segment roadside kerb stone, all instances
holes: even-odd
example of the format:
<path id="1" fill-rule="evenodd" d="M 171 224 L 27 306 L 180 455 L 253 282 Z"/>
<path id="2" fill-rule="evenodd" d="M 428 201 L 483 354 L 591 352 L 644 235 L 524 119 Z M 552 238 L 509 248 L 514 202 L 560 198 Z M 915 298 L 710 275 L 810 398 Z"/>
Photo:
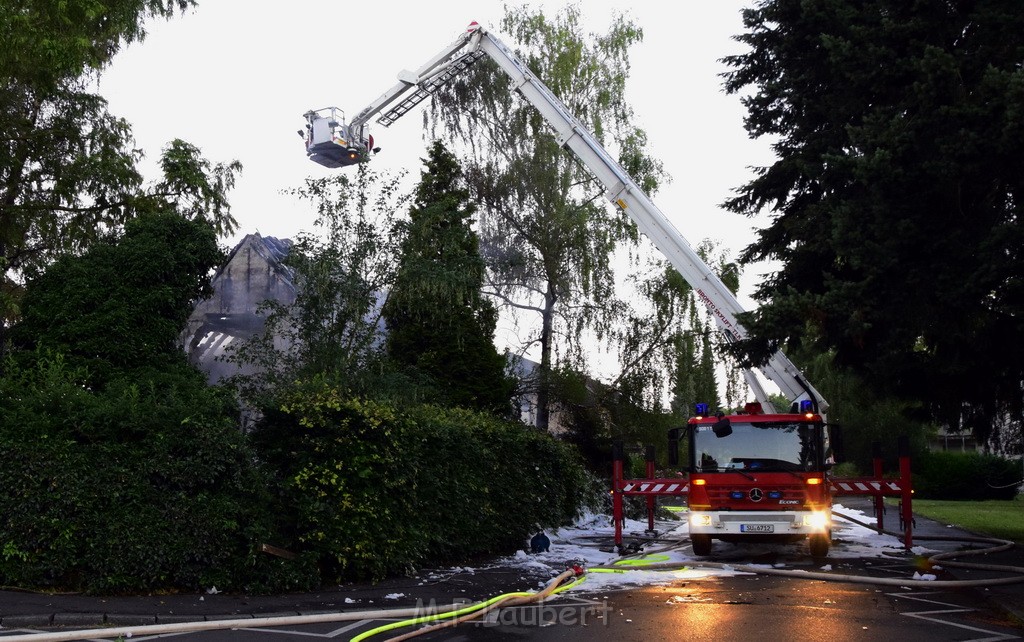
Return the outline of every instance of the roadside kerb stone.
<path id="1" fill-rule="evenodd" d="M 6 615 L 0 616 L 0 626 L 6 629 L 16 628 L 37 627 L 51 626 L 53 614 L 21 614 L 19 615 Z"/>
<path id="2" fill-rule="evenodd" d="M 204 616 L 200 615 L 165 614 L 158 614 L 156 617 L 156 624 L 169 624 L 184 623 L 198 621 L 204 621 Z"/>
<path id="3" fill-rule="evenodd" d="M 253 619 L 254 616 L 250 613 L 239 613 L 235 614 L 211 614 L 205 615 L 205 620 L 208 621 L 219 621 L 237 619 Z M 204 616 L 196 615 L 193 620 L 198 621 Z"/>
<path id="4" fill-rule="evenodd" d="M 157 617 L 153 615 L 111 614 L 107 614 L 106 619 L 106 624 L 117 627 L 142 626 L 157 624 Z"/>
<path id="5" fill-rule="evenodd" d="M 62 612 L 60 613 L 55 613 L 52 618 L 52 626 L 58 627 L 101 626 L 105 623 L 105 616 L 101 613 L 84 613 Z"/>

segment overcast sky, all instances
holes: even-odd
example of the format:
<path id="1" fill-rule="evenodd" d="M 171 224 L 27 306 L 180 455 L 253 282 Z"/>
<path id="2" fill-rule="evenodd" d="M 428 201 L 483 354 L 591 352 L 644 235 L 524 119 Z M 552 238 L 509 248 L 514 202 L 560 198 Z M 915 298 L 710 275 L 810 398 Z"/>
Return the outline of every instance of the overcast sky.
<path id="1" fill-rule="evenodd" d="M 146 41 L 124 49 L 101 78 L 100 91 L 109 100 L 111 112 L 132 123 L 138 145 L 153 162 L 170 139 L 181 138 L 195 145 L 214 163 L 239 159 L 245 168 L 231 197 L 232 210 L 240 225 L 239 235 L 226 241 L 232 245 L 245 234 L 257 231 L 266 236 L 288 237 L 313 226 L 309 206 L 279 193 L 283 189 L 300 185 L 304 178 L 343 170 L 326 170 L 306 159 L 299 131 L 304 111 L 334 104 L 352 116 L 394 84 L 398 71 L 418 68 L 473 21 L 497 30 L 504 4 L 494 0 L 363 2 L 303 0 L 287 3 L 259 3 L 236 0 L 199 0 L 198 8 L 172 20 L 151 23 Z M 587 0 L 582 6 L 595 31 L 605 32 L 614 11 L 626 10 L 644 30 L 644 41 L 631 52 L 632 70 L 626 98 L 649 137 L 651 154 L 661 160 L 674 181 L 652 198 L 694 247 L 705 237 L 719 241 L 734 254 L 752 240 L 752 226 L 764 224 L 723 211 L 718 205 L 752 176 L 749 167 L 771 163 L 767 141 L 750 141 L 742 127 L 743 110 L 737 97 L 721 92 L 722 56 L 743 51 L 731 37 L 743 31 L 739 11 L 748 1 L 683 2 Z M 378 125 L 370 129 L 382 151 L 372 162 L 380 169 L 406 168 L 417 178 L 425 152 L 419 110 L 386 129 Z M 566 2 L 529 3 L 551 15 Z M 749 293 L 758 277 L 749 269 L 742 290 Z M 496 30 L 496 34 L 512 46 L 510 38 Z"/>

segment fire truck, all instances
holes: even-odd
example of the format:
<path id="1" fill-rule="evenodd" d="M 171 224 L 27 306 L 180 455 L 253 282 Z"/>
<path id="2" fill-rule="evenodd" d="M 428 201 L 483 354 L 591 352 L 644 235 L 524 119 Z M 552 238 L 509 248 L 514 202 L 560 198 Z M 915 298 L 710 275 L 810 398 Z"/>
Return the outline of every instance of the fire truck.
<path id="1" fill-rule="evenodd" d="M 696 413 L 687 423 L 689 490 L 688 494 L 690 538 L 694 554 L 710 555 L 713 539 L 728 541 L 750 541 L 760 539 L 808 539 L 811 556 L 823 557 L 827 554 L 831 539 L 831 494 L 826 472 L 832 462 L 828 432 L 823 419 L 807 402 L 799 413 L 766 414 L 755 404 L 748 404 L 745 414 L 710 414 L 706 404 L 697 404 Z"/>
<path id="2" fill-rule="evenodd" d="M 712 539 L 808 538 L 813 553 L 820 556 L 828 550 L 831 500 L 824 475 L 831 462 L 825 413 L 829 405 L 780 350 L 759 369 L 791 403 L 777 413 L 758 377 L 746 370 L 744 376 L 756 400 L 744 414 L 726 416 L 705 407 L 687 424 L 690 483 L 671 484 L 674 490 L 658 494 L 689 494 L 690 530 L 695 554 L 709 554 Z M 379 124 L 387 127 L 483 56 L 489 56 L 513 81 L 521 95 L 541 113 L 561 145 L 572 152 L 604 186 L 608 200 L 626 213 L 690 284 L 728 343 L 741 340 L 746 333 L 735 317 L 743 310 L 736 298 L 632 178 L 537 76 L 496 36 L 475 22 L 416 71 L 400 71 L 397 83 L 346 123 L 344 113 L 334 106 L 305 112 L 306 128 L 301 132 L 309 159 L 330 169 L 366 162 L 377 152 L 367 124 L 375 115 Z"/>

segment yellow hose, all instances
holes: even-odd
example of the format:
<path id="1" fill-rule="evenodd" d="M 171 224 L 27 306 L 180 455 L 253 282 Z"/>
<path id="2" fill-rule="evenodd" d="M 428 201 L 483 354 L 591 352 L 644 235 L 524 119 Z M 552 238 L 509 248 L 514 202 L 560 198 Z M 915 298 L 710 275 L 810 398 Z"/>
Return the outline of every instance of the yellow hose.
<path id="1" fill-rule="evenodd" d="M 466 607 L 455 611 L 419 617 L 388 624 L 372 629 L 352 638 L 349 642 L 360 642 L 374 635 L 399 628 L 430 622 L 436 622 L 444 619 L 455 618 L 450 622 L 444 622 L 394 638 L 395 642 L 426 633 L 443 627 L 450 626 L 463 622 L 510 603 L 520 604 L 538 600 L 570 589 L 578 585 L 585 579 L 584 575 L 565 585 L 560 585 L 564 580 L 575 575 L 575 571 L 567 570 L 555 578 L 541 592 L 516 592 L 504 594 Z"/>
<path id="2" fill-rule="evenodd" d="M 452 617 L 457 617 L 478 610 L 510 596 L 526 596 L 531 594 L 524 592 L 518 592 L 501 595 L 482 602 L 470 605 L 461 609 L 449 612 L 418 617 L 387 624 L 368 631 L 351 638 L 350 642 L 360 642 L 372 636 L 391 630 Z"/>

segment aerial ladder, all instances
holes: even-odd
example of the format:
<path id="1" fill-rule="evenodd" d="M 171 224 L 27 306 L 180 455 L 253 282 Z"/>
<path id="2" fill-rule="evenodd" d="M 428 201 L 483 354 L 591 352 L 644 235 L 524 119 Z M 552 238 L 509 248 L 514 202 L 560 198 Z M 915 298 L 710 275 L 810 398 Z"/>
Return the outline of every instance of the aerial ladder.
<path id="1" fill-rule="evenodd" d="M 378 124 L 389 126 L 485 54 L 513 79 L 515 88 L 535 107 L 554 130 L 559 145 L 572 151 L 603 185 L 608 199 L 624 211 L 694 289 L 697 297 L 706 305 L 718 328 L 729 343 L 744 339 L 747 333 L 735 318 L 744 310 L 734 295 L 700 257 L 666 217 L 593 135 L 508 47 L 493 34 L 474 22 L 464 32 L 415 71 L 403 71 L 398 74 L 398 82 L 346 123 L 343 112 L 334 106 L 306 112 L 306 132 L 298 132 L 305 138 L 307 154 L 311 160 L 329 168 L 342 167 L 367 161 L 378 151 L 368 130 L 368 121 L 379 114 Z M 827 401 L 805 380 L 799 369 L 779 350 L 759 369 L 792 404 L 810 404 L 816 412 L 824 414 L 828 407 Z M 749 371 L 744 371 L 745 380 L 766 413 L 774 410 L 762 383 Z"/>
<path id="2" fill-rule="evenodd" d="M 621 460 L 614 461 L 613 494 L 617 545 L 622 546 L 622 496 L 643 496 L 647 500 L 649 530 L 653 530 L 654 497 L 661 495 L 687 496 L 691 512 L 689 526 L 695 554 L 709 554 L 712 539 L 748 539 L 761 536 L 809 539 L 812 555 L 825 555 L 831 539 L 831 497 L 838 495 L 868 495 L 874 498 L 878 526 L 882 528 L 883 496 L 900 496 L 906 546 L 910 547 L 911 531 L 909 458 L 902 453 L 899 479 L 883 478 L 878 455 L 873 477 L 835 479 L 826 474 L 834 462 L 826 419 L 827 402 L 780 350 L 758 369 L 787 399 L 791 407 L 776 411 L 759 379 L 749 370 L 743 374 L 758 404 L 749 404 L 745 412 L 728 416 L 700 404 L 685 428 L 689 441 L 688 477 L 655 479 L 653 457 L 648 460 L 647 479 L 629 481 L 623 477 Z M 603 185 L 607 199 L 624 211 L 685 279 L 708 310 L 728 343 L 744 340 L 748 334 L 736 318 L 744 311 L 738 300 L 629 175 L 542 81 L 496 36 L 473 21 L 464 32 L 415 71 L 400 71 L 395 85 L 346 122 L 343 112 L 334 106 L 305 112 L 306 130 L 301 132 L 309 159 L 330 169 L 366 162 L 379 151 L 368 131 L 368 122 L 377 115 L 379 125 L 389 126 L 483 56 L 489 56 L 513 81 L 513 85 L 553 129 L 559 145 L 570 150 Z M 747 449 L 743 454 L 724 456 L 734 446 Z"/>

